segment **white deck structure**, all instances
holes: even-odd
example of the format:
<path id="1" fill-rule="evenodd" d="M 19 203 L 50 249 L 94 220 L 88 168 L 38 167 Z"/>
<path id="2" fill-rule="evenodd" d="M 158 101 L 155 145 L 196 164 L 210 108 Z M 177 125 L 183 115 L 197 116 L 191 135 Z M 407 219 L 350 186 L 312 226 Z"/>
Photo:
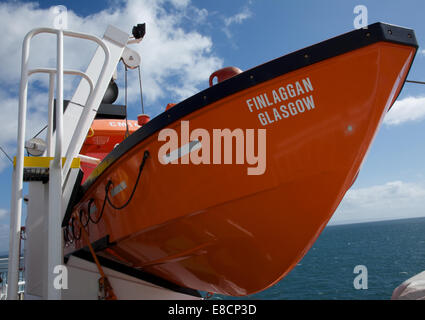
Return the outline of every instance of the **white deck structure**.
<path id="1" fill-rule="evenodd" d="M 19 103 L 18 144 L 16 163 L 14 167 L 11 204 L 10 244 L 9 253 L 7 299 L 18 299 L 19 259 L 21 248 L 21 218 L 24 199 L 23 194 L 24 170 L 38 169 L 48 171 L 48 183 L 35 180 L 27 182 L 29 186 L 24 257 L 25 263 L 25 299 L 97 299 L 99 274 L 95 264 L 72 256 L 66 265 L 66 273 L 59 267 L 64 265 L 63 248 L 63 238 L 61 224 L 80 168 L 72 166 L 73 160 L 78 157 L 81 148 L 115 70 L 122 57 L 130 51 L 127 45 L 138 41 L 127 33 L 109 25 L 102 39 L 92 35 L 64 30 L 45 28 L 35 29 L 28 33 L 23 42 L 21 80 Z M 35 73 L 45 73 L 49 75 L 50 84 L 48 107 L 47 147 L 43 155 L 46 164 L 43 169 L 24 158 L 27 108 L 28 77 Z M 118 299 L 193 299 L 198 297 L 161 287 L 105 267 L 104 272 L 108 277 Z M 63 41 L 67 36 L 97 43 L 98 47 L 86 71 L 64 70 L 63 55 Z M 31 39 L 41 33 L 51 34 L 57 38 L 57 65 L 55 69 L 39 68 L 30 70 L 28 65 Z M 56 100 L 56 110 L 63 111 L 63 88 L 64 74 L 80 75 L 82 78 L 65 112 L 56 112 L 55 118 L 56 128 L 54 131 L 54 96 Z M 58 285 L 58 276 L 62 276 L 61 289 L 57 289 Z"/>

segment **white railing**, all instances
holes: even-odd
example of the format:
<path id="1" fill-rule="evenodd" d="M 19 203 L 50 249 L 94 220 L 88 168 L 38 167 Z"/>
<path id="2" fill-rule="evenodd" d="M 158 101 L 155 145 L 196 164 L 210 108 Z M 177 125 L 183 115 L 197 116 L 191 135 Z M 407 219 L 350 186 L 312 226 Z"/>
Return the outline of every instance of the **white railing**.
<path id="1" fill-rule="evenodd" d="M 6 300 L 7 298 L 7 283 L 8 273 L 6 268 L 5 270 L 5 266 L 6 266 L 8 262 L 8 258 L 4 258 L 0 258 L 0 270 L 4 270 L 0 272 L 0 300 Z M 23 296 L 25 289 L 25 283 L 24 272 L 22 268 L 20 268 L 19 272 L 18 293 L 18 297 L 23 297 Z M 23 258 L 21 255 L 20 262 L 20 266 L 23 266 Z"/>
<path id="2" fill-rule="evenodd" d="M 24 298 L 25 288 L 25 282 L 24 280 L 20 280 L 18 283 L 18 290 L 17 295 L 19 300 L 22 300 L 23 296 Z M 6 280 L 4 283 L 0 283 L 0 300 L 7 300 L 7 290 L 8 286 L 6 282 Z M 7 272 L 4 273 L 5 279 L 7 276 Z"/>
<path id="3" fill-rule="evenodd" d="M 48 127 L 46 138 L 47 136 L 47 157 L 53 157 L 53 134 L 54 136 L 53 127 L 53 120 L 54 98 L 53 96 L 54 92 L 54 77 L 57 73 L 56 69 L 46 68 L 40 68 L 38 69 L 29 70 L 28 74 L 29 76 L 36 73 L 45 73 L 49 74 L 49 91 L 48 114 Z M 93 82 L 91 78 L 83 72 L 76 70 L 64 70 L 63 73 L 70 75 L 77 75 L 87 80 L 89 84 L 90 88 L 90 96 L 93 91 Z M 62 176 L 64 177 L 67 175 L 65 174 Z"/>
<path id="4" fill-rule="evenodd" d="M 22 210 L 24 161 L 27 106 L 28 82 L 29 75 L 40 72 L 49 74 L 48 130 L 47 135 L 48 144 L 47 153 L 55 158 L 51 161 L 49 173 L 48 238 L 48 269 L 53 271 L 53 267 L 62 263 L 61 229 L 62 197 L 63 182 L 69 173 L 72 160 L 79 151 L 77 147 L 82 135 L 87 134 L 82 130 L 90 119 L 88 115 L 92 107 L 94 97 L 99 95 L 99 84 L 107 81 L 105 72 L 110 60 L 110 54 L 109 49 L 102 39 L 92 35 L 63 30 L 47 28 L 38 28 L 29 32 L 24 39 L 22 51 L 21 81 L 20 88 L 18 118 L 18 141 L 16 163 L 13 170 L 11 209 L 8 279 L 7 299 L 18 299 L 19 265 L 19 250 Z M 64 36 L 89 40 L 98 44 L 104 51 L 104 63 L 94 89 L 93 82 L 84 72 L 63 69 L 63 40 Z M 63 150 L 63 74 L 70 74 L 79 75 L 87 80 L 90 86 L 90 93 L 87 99 L 85 107 L 78 121 L 77 128 L 72 134 L 72 138 L 67 150 Z M 30 42 L 32 38 L 40 33 L 57 34 L 57 64 L 56 69 L 29 69 L 29 62 Z M 56 129 L 53 133 L 54 81 L 56 75 Z M 60 290 L 48 290 L 48 298 L 60 298 Z M 49 272 L 48 282 L 53 283 L 53 273 Z M 66 158 L 63 168 L 61 159 L 65 152 Z"/>

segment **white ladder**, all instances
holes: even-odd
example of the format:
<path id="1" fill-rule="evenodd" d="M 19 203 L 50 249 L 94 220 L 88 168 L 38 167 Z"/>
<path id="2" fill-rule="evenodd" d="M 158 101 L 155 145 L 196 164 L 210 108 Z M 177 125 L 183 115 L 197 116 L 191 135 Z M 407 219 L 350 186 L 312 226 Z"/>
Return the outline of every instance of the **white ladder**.
<path id="1" fill-rule="evenodd" d="M 23 195 L 24 161 L 27 103 L 28 80 L 30 75 L 36 73 L 49 73 L 49 89 L 47 147 L 46 151 L 49 173 L 47 201 L 33 206 L 47 214 L 47 243 L 37 244 L 46 246 L 47 254 L 47 271 L 41 275 L 47 282 L 47 291 L 43 296 L 48 299 L 61 299 L 61 290 L 54 289 L 55 267 L 62 264 L 63 258 L 62 233 L 61 224 L 65 210 L 68 204 L 70 194 L 76 181 L 79 168 L 71 169 L 72 162 L 79 152 L 94 118 L 117 65 L 129 40 L 129 34 L 109 25 L 102 39 L 92 35 L 64 30 L 45 28 L 34 29 L 27 34 L 23 42 L 18 121 L 18 137 L 17 156 L 13 171 L 11 206 L 9 257 L 8 271 L 8 288 L 7 293 L 8 299 L 18 299 L 20 235 Z M 64 36 L 89 40 L 99 45 L 85 73 L 74 70 L 64 70 L 63 63 L 63 44 Z M 41 68 L 30 70 L 28 65 L 31 39 L 41 33 L 55 34 L 57 39 L 57 65 L 55 69 Z M 80 75 L 82 79 L 65 112 L 63 112 L 63 74 Z M 55 117 L 56 127 L 53 131 L 54 89 L 54 83 L 56 77 L 56 113 Z M 37 201 L 36 197 L 30 197 L 31 201 Z"/>

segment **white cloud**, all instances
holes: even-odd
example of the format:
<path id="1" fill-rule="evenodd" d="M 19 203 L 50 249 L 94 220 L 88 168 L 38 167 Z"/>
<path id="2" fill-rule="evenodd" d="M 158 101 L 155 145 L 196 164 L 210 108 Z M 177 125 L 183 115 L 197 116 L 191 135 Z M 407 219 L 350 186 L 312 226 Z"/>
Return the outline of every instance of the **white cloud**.
<path id="1" fill-rule="evenodd" d="M 0 219 L 1 219 L 7 216 L 8 215 L 8 211 L 5 209 L 0 208 Z"/>
<path id="2" fill-rule="evenodd" d="M 11 158 L 16 154 L 16 145 L 15 145 L 17 134 L 18 101 L 18 98 L 9 95 L 2 89 L 0 89 L 0 99 L 1 103 L 0 107 L 1 119 L 1 124 L 0 145 Z M 42 111 L 38 109 L 39 105 L 43 104 L 47 105 L 48 100 L 47 95 L 39 94 L 34 94 L 29 102 L 28 107 L 31 115 L 27 119 L 27 139 L 33 136 L 41 129 L 42 129 L 46 122 L 47 110 Z M 11 165 L 10 160 L 1 152 L 0 159 L 0 172 L 6 167 Z"/>
<path id="3" fill-rule="evenodd" d="M 190 2 L 190 0 L 171 0 L 171 3 L 175 6 L 179 8 L 184 7 L 186 7 Z"/>
<path id="4" fill-rule="evenodd" d="M 408 218 L 425 216 L 425 186 L 417 183 L 410 183 L 399 181 L 393 181 L 385 184 L 363 188 L 349 190 L 331 220 L 331 223 L 347 223 L 367 221 L 373 221 Z"/>
<path id="5" fill-rule="evenodd" d="M 425 97 L 408 97 L 401 100 L 396 101 L 390 110 L 386 115 L 384 119 L 384 124 L 389 125 L 398 125 L 410 121 L 420 121 L 425 119 Z"/>
<path id="6" fill-rule="evenodd" d="M 111 2 L 111 7 L 86 17 L 81 17 L 68 9 L 68 29 L 102 36 L 109 23 L 130 33 L 134 24 L 146 22 L 146 35 L 141 44 L 130 46 L 142 56 L 142 78 L 146 107 L 153 106 L 150 110 L 152 116 L 165 109 L 165 105 L 158 107 L 155 103 L 160 99 L 168 98 L 170 102 L 178 102 L 206 87 L 209 75 L 214 71 L 222 67 L 223 61 L 213 53 L 213 45 L 211 38 L 200 33 L 195 28 L 193 22 L 202 23 L 208 16 L 208 10 L 193 6 L 189 0 L 149 0 L 145 1 L 128 0 Z M 2 34 L 0 41 L 0 80 L 2 84 L 0 91 L 0 111 L 2 115 L 3 130 L 0 136 L 0 145 L 13 154 L 15 150 L 19 79 L 22 41 L 26 33 L 35 27 L 52 27 L 55 18 L 53 9 L 42 9 L 35 3 L 8 2 L 0 4 L 0 27 Z M 96 47 L 83 40 L 65 39 L 65 68 L 85 70 Z M 47 77 L 39 76 L 32 83 L 36 96 L 31 96 L 29 121 L 34 133 L 44 126 L 47 110 L 47 95 L 40 94 L 40 88 L 47 89 Z M 31 43 L 31 67 L 55 67 L 55 53 L 54 36 L 38 35 Z M 129 103 L 139 101 L 139 86 L 137 72 L 130 72 L 128 80 L 129 86 Z M 65 98 L 70 98 L 73 86 L 68 84 L 65 88 Z M 7 159 L 1 154 L 0 159 L 0 172 L 7 164 Z M 123 72 L 119 81 L 123 82 Z M 172 4 L 171 8 L 167 6 L 167 2 Z M 123 102 L 123 91 L 120 98 Z"/>
<path id="7" fill-rule="evenodd" d="M 248 7 L 244 7 L 241 12 L 238 13 L 230 17 L 225 18 L 225 22 L 224 20 L 226 26 L 230 26 L 230 25 L 235 23 L 239 24 L 241 23 L 252 16 L 252 13 Z"/>
<path id="8" fill-rule="evenodd" d="M 240 24 L 247 19 L 251 17 L 252 17 L 252 13 L 248 6 L 246 6 L 242 8 L 241 12 L 238 13 L 232 16 L 224 18 L 224 26 L 223 30 L 226 35 L 229 39 L 233 36 L 232 35 L 230 31 L 230 26 L 233 24 Z"/>
<path id="9" fill-rule="evenodd" d="M 171 12 L 164 10 L 165 0 L 138 1 L 130 0 L 123 2 L 123 7 L 118 7 L 113 10 L 104 10 L 87 17 L 80 17 L 68 9 L 68 27 L 72 30 L 102 35 L 108 24 L 112 24 L 126 31 L 130 32 L 134 25 L 141 22 L 147 22 L 147 33 L 141 45 L 131 46 L 142 55 L 142 64 L 146 88 L 145 92 L 151 101 L 174 92 L 169 92 L 165 84 L 168 77 L 173 76 L 181 80 L 180 87 L 189 87 L 198 86 L 210 73 L 222 65 L 222 60 L 212 54 L 212 42 L 210 38 L 201 34 L 195 30 L 184 30 L 186 20 L 192 19 L 204 19 L 207 15 L 207 10 L 193 7 L 187 0 L 171 0 L 176 9 Z M 54 20 L 53 10 L 39 9 L 33 3 L 25 4 L 3 3 L 0 7 L 0 25 L 5 35 L 1 40 L 0 55 L 2 70 L 0 80 L 4 81 L 18 83 L 21 52 L 21 45 L 24 35 L 32 28 L 43 26 L 51 27 Z M 82 53 L 93 52 L 94 46 L 86 47 L 87 42 L 67 40 L 65 50 L 65 67 L 82 68 L 88 64 L 91 56 Z M 32 65 L 46 64 L 50 67 L 54 67 L 55 59 L 55 52 L 53 44 L 54 37 L 44 36 L 37 36 L 41 39 L 34 39 L 32 46 L 33 52 L 37 52 L 31 61 Z M 134 78 L 128 79 L 137 86 L 137 75 L 133 73 Z"/>

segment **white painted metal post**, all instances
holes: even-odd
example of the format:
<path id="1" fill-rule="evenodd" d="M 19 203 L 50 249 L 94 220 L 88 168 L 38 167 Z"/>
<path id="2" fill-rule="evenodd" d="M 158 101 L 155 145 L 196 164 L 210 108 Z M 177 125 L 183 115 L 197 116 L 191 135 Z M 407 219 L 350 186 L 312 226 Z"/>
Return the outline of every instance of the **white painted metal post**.
<path id="1" fill-rule="evenodd" d="M 51 71 L 49 74 L 49 91 L 48 112 L 48 118 L 47 139 L 47 157 L 51 157 L 53 154 L 53 121 L 54 93 L 54 78 L 55 74 Z"/>
<path id="2" fill-rule="evenodd" d="M 17 299 L 19 272 L 19 254 L 16 253 L 16 242 L 20 240 L 15 239 L 17 238 L 16 226 L 21 226 L 20 217 L 16 213 L 16 202 L 15 200 L 17 196 L 16 185 L 17 179 L 16 181 L 17 172 L 16 167 L 13 168 L 12 179 L 13 179 L 12 184 L 11 210 L 10 223 L 9 246 L 8 274 L 7 285 L 7 296 L 6 294 L 8 300 L 15 300 Z"/>
<path id="3" fill-rule="evenodd" d="M 7 291 L 8 299 L 13 300 L 18 299 L 19 266 L 20 256 L 19 248 L 20 242 L 20 234 L 22 210 L 23 190 L 24 149 L 25 143 L 26 114 L 27 108 L 28 74 L 29 42 L 33 35 L 31 31 L 26 36 L 23 43 L 22 53 L 21 76 L 18 117 L 18 135 L 16 164 L 14 168 L 12 188 L 10 232 L 9 254 L 8 273 L 8 289 Z"/>
<path id="4" fill-rule="evenodd" d="M 49 197 L 48 220 L 48 233 L 47 256 L 48 261 L 47 290 L 47 299 L 61 300 L 61 290 L 54 287 L 55 272 L 54 274 L 55 267 L 62 264 L 62 247 L 61 226 L 62 204 L 62 148 L 63 126 L 63 37 L 63 30 L 57 30 L 57 53 L 56 108 L 56 135 L 55 148 L 54 152 L 55 156 L 50 165 L 49 174 Z"/>
<path id="5" fill-rule="evenodd" d="M 82 142 L 84 141 L 93 119 L 88 116 L 93 112 L 94 102 L 100 99 L 101 100 L 104 94 L 105 88 L 100 88 L 103 86 L 109 84 L 110 79 L 107 75 L 107 67 L 110 67 L 110 63 L 111 57 L 110 50 L 106 44 L 100 39 L 96 37 L 86 37 L 86 39 L 94 41 L 99 45 L 98 51 L 102 50 L 104 54 L 104 61 L 94 90 L 88 97 L 85 108 L 82 111 L 71 139 L 67 147 L 66 158 L 63 170 L 64 178 L 68 174 L 73 158 L 76 157 L 80 150 Z"/>

